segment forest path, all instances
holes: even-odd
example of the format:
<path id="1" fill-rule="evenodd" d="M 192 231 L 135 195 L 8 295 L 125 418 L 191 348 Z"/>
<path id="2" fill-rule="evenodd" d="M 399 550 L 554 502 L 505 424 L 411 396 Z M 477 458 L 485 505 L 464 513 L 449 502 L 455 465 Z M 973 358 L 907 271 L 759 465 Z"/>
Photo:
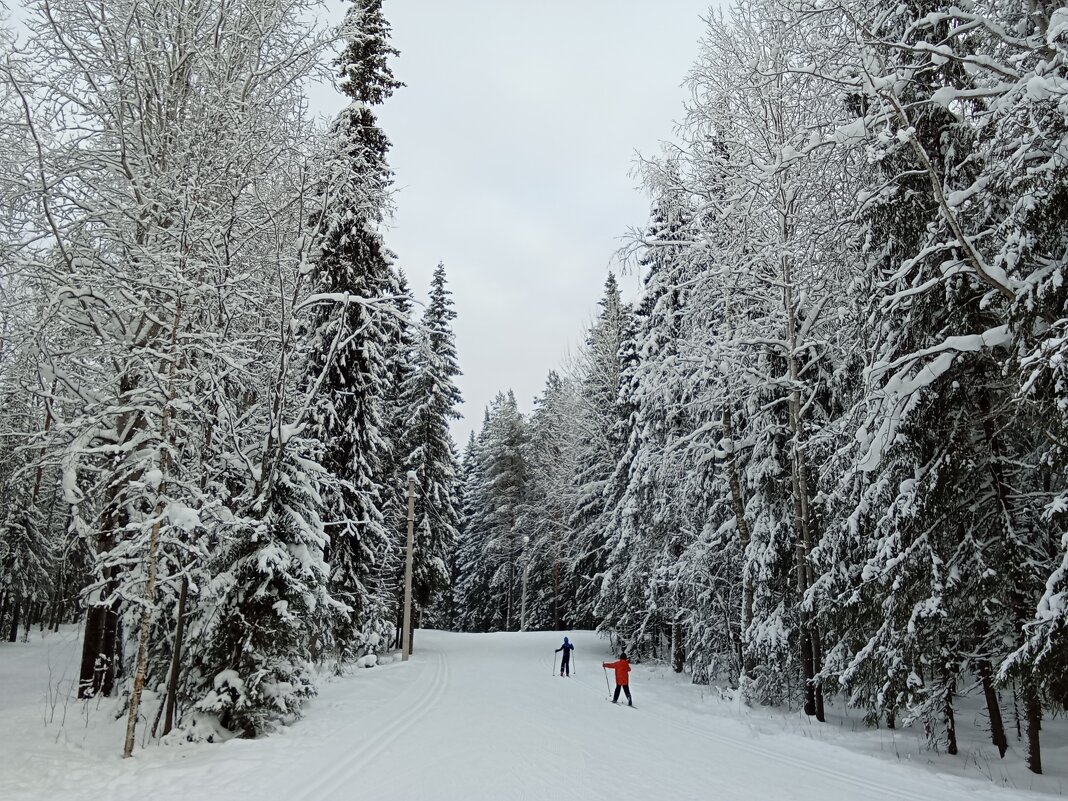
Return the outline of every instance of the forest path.
<path id="1" fill-rule="evenodd" d="M 1009 799 L 1007 791 L 991 784 L 938 775 L 791 734 L 768 731 L 767 722 L 712 714 L 699 703 L 699 691 L 665 672 L 636 667 L 631 680 L 637 709 L 610 705 L 601 661 L 613 659 L 606 642 L 588 632 L 567 633 L 576 646 L 573 676 L 562 679 L 553 671 L 554 650 L 564 635 L 548 632 L 480 635 L 423 631 L 416 633 L 416 652 L 407 668 L 385 666 L 379 679 L 403 672 L 389 700 L 379 694 L 375 710 L 354 714 L 349 732 L 333 735 L 313 761 L 322 766 L 304 774 L 311 783 L 282 797 L 326 801 L 382 797 L 435 800 L 506 799 L 719 799 L 730 801 L 830 801 L 853 799 L 876 801 L 955 801 L 974 798 Z M 381 683 L 369 680 L 352 682 L 351 693 L 382 691 Z M 366 709 L 370 697 L 354 705 Z"/>
<path id="2" fill-rule="evenodd" d="M 553 671 L 554 650 L 563 641 L 560 633 L 463 634 L 417 631 L 413 658 L 408 663 L 394 662 L 326 682 L 301 721 L 264 739 L 137 749 L 134 760 L 119 759 L 123 719 L 112 719 L 104 706 L 82 721 L 78 706 L 70 707 L 66 729 L 41 725 L 48 676 L 75 675 L 78 635 L 71 630 L 0 662 L 0 735 L 0 799 L 15 801 L 204 801 L 360 801 L 385 798 L 407 801 L 643 800 L 724 801 L 940 801 L 1041 799 L 1040 795 L 894 760 L 893 748 L 871 755 L 838 744 L 854 745 L 865 735 L 805 721 L 802 716 L 748 709 L 714 697 L 663 667 L 635 666 L 631 681 L 637 709 L 610 705 L 602 662 L 614 658 L 606 642 L 590 632 L 567 632 L 576 646 L 572 677 L 562 679 Z"/>

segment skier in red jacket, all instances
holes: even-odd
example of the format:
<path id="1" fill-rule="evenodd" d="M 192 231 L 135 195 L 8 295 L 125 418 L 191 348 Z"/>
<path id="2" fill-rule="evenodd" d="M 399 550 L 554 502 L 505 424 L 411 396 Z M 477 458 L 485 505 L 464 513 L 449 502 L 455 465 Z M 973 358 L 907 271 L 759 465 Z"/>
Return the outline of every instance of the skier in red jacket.
<path id="1" fill-rule="evenodd" d="M 619 698 L 620 690 L 623 690 L 627 698 L 629 706 L 633 706 L 632 697 L 629 688 L 629 673 L 631 668 L 625 652 L 621 652 L 619 660 L 614 662 L 606 662 L 602 663 L 603 668 L 610 668 L 614 669 L 616 682 L 616 686 L 612 701 L 613 703 L 617 703 Z"/>

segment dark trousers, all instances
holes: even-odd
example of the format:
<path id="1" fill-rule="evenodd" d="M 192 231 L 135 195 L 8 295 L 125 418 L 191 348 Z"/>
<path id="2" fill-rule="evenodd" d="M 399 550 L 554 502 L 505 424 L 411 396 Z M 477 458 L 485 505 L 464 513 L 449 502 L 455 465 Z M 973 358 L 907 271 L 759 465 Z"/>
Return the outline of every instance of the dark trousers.
<path id="1" fill-rule="evenodd" d="M 613 697 L 613 703 L 618 701 L 621 689 L 623 690 L 627 698 L 628 702 L 632 704 L 632 699 L 630 691 L 628 685 L 621 685 L 617 684 Z"/>
<path id="2" fill-rule="evenodd" d="M 570 665 L 569 656 L 564 656 L 561 662 L 560 669 L 560 675 L 569 675 L 569 667 Z"/>

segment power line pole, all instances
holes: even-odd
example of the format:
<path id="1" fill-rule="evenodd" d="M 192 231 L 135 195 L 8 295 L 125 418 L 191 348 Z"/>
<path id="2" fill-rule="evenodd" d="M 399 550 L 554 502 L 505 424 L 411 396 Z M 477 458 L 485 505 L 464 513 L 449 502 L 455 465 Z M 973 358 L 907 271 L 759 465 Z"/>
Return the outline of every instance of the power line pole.
<path id="1" fill-rule="evenodd" d="M 415 471 L 409 471 L 407 475 L 408 479 L 408 513 L 407 548 L 405 572 L 404 603 L 402 638 L 402 661 L 407 661 L 410 655 L 411 647 L 411 613 L 414 531 L 414 506 L 416 475 Z"/>

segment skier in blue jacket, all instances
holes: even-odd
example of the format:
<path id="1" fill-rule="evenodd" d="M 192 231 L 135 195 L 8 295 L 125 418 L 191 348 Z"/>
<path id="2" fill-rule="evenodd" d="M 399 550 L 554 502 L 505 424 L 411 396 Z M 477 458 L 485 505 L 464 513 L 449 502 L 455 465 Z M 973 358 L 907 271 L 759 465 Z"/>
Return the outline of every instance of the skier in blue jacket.
<path id="1" fill-rule="evenodd" d="M 574 650 L 574 646 L 569 641 L 565 635 L 562 646 L 554 652 L 563 652 L 561 660 L 560 671 L 560 676 L 570 675 L 570 653 Z"/>

